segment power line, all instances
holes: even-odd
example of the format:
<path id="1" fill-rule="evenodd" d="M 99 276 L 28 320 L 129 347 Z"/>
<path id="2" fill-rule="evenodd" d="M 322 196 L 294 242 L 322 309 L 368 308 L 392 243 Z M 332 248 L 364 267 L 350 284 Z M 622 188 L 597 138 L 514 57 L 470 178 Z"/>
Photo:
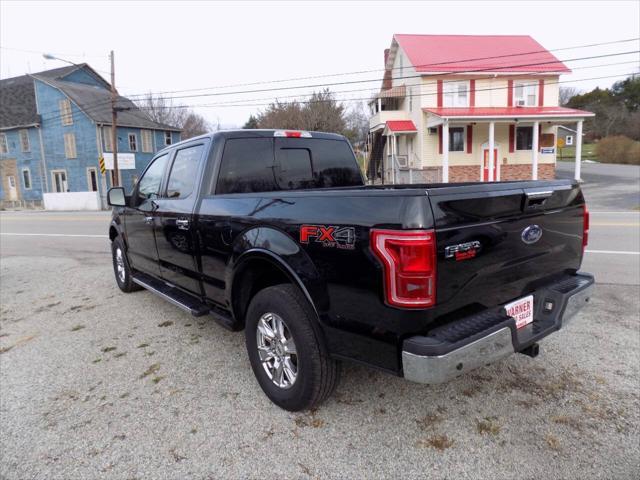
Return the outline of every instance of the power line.
<path id="1" fill-rule="evenodd" d="M 266 89 L 250 90 L 231 92 L 223 92 L 195 95 L 170 97 L 161 97 L 165 99 L 190 98 L 217 96 L 225 96 L 272 91 L 294 90 L 301 88 L 313 88 L 337 85 L 345 85 L 357 83 L 367 83 L 373 81 L 379 81 L 379 78 L 374 80 L 364 80 L 343 82 L 339 82 L 331 84 L 322 84 L 293 87 L 281 87 L 273 89 Z M 511 68 L 536 66 L 543 65 L 560 61 L 574 61 L 589 60 L 599 58 L 627 55 L 640 52 L 638 51 L 630 51 L 628 52 L 620 52 L 594 56 L 590 56 L 564 60 L 557 60 L 542 62 L 523 64 L 511 66 Z M 104 100 L 93 102 L 85 106 L 85 111 L 90 111 L 96 108 L 102 108 L 108 103 Z M 453 72 L 460 74 L 479 73 L 488 69 L 477 69 L 463 72 Z M 402 77 L 395 77 L 395 80 L 422 77 L 422 75 L 411 75 Z M 449 75 L 452 72 L 442 72 L 442 73 L 429 76 L 430 78 Z M 435 82 L 421 84 L 424 85 L 435 85 Z M 178 108 L 178 106 L 171 105 L 165 108 Z M 302 94 L 298 95 L 292 95 L 292 97 L 306 96 Z M 351 91 L 364 91 L 363 89 L 359 89 Z M 52 111 L 48 113 L 57 113 L 57 111 Z M 242 102 L 243 100 L 238 100 L 238 102 Z M 61 118 L 63 115 L 57 115 Z M 46 115 L 46 112 L 41 115 Z"/>
<path id="2" fill-rule="evenodd" d="M 544 49 L 540 50 L 493 56 L 480 57 L 451 61 L 446 61 L 435 63 L 418 65 L 412 66 L 415 68 L 432 67 L 451 64 L 502 58 L 506 58 L 543 53 L 562 51 L 583 48 L 588 48 L 623 43 L 627 43 L 640 40 L 640 36 L 635 38 L 626 39 L 567 47 L 558 48 L 549 50 Z M 383 72 L 387 69 L 379 69 L 374 69 L 346 72 L 299 77 L 237 84 L 233 84 L 189 89 L 156 92 L 156 94 L 173 93 L 179 93 L 204 90 L 210 90 L 235 87 L 251 86 L 263 84 L 270 84 L 304 80 L 309 80 L 332 77 L 363 74 L 368 73 Z M 140 94 L 130 94 L 129 97 L 144 96 L 145 92 Z M 390 71 L 401 70 L 401 67 L 391 68 Z"/>
<path id="3" fill-rule="evenodd" d="M 290 87 L 281 87 L 228 92 L 218 92 L 177 96 L 167 96 L 162 98 L 169 99 L 176 99 L 230 95 L 252 93 L 257 93 L 306 88 L 319 88 L 333 86 L 375 82 L 380 81 L 379 77 L 378 79 L 358 80 L 320 84 L 314 84 L 302 86 Z M 445 72 L 434 74 L 429 74 L 430 78 L 450 75 L 455 74 L 465 74 L 487 72 L 491 72 L 508 68 L 519 68 L 543 65 L 557 63 L 558 59 L 551 61 L 505 66 L 498 69 L 494 67 L 490 67 L 468 70 L 460 72 Z M 640 52 L 640 50 L 631 51 L 569 59 L 564 61 L 575 61 L 602 58 L 614 56 L 627 55 Z M 424 74 L 394 77 L 395 80 L 402 79 L 418 78 L 424 76 Z"/>

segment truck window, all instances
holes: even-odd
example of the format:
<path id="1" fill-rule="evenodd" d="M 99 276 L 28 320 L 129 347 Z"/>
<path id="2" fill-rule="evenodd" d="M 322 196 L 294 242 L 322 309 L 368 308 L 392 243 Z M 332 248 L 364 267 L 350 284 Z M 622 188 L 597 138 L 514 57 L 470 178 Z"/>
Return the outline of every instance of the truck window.
<path id="1" fill-rule="evenodd" d="M 275 155 L 278 187 L 284 190 L 295 189 L 357 186 L 362 185 L 362 179 L 357 164 L 347 141 L 322 139 L 276 138 L 275 147 Z"/>
<path id="2" fill-rule="evenodd" d="M 168 153 L 154 159 L 139 181 L 137 190 L 138 204 L 142 202 L 145 198 L 146 199 L 158 196 L 160 186 L 165 168 L 168 158 Z"/>
<path id="3" fill-rule="evenodd" d="M 278 153 L 278 161 L 279 165 L 277 178 L 280 189 L 288 190 L 304 188 L 314 188 L 315 184 L 313 176 L 311 153 L 307 148 L 281 148 Z"/>
<path id="4" fill-rule="evenodd" d="M 229 139 L 225 143 L 216 190 L 217 194 L 232 193 L 245 193 L 271 191 L 277 190 L 273 172 L 273 138 L 239 138 L 237 139 Z"/>
<path id="5" fill-rule="evenodd" d="M 196 145 L 194 146 L 178 150 L 173 163 L 168 181 L 167 196 L 175 199 L 188 197 L 193 191 L 199 163 L 204 145 Z"/>

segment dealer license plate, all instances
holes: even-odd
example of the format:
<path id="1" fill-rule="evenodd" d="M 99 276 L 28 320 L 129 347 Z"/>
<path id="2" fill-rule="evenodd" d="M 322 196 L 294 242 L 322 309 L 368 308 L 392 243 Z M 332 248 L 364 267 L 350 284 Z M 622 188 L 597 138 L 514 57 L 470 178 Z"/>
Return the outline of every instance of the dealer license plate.
<path id="1" fill-rule="evenodd" d="M 505 305 L 504 307 L 507 315 L 513 317 L 516 321 L 516 327 L 519 329 L 533 322 L 533 294 Z"/>

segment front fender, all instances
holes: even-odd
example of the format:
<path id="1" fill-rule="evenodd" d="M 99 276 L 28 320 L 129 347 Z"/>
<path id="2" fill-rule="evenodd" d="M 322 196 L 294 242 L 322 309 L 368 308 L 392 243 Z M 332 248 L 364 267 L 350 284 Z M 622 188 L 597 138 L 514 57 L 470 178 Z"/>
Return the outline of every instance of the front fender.
<path id="1" fill-rule="evenodd" d="M 253 259 L 259 258 L 268 261 L 281 270 L 289 278 L 291 282 L 299 286 L 318 314 L 328 311 L 329 301 L 326 285 L 309 256 L 289 235 L 273 227 L 257 227 L 248 230 L 239 235 L 234 242 L 232 256 L 227 275 L 227 285 L 233 285 L 234 276 L 241 271 L 243 264 Z M 232 295 L 231 289 L 229 289 L 229 301 Z"/>

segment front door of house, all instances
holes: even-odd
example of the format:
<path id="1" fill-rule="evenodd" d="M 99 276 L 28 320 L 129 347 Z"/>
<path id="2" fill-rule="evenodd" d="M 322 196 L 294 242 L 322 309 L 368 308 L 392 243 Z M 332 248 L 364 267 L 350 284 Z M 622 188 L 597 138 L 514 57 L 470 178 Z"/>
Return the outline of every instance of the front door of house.
<path id="1" fill-rule="evenodd" d="M 16 182 L 16 179 L 14 175 L 7 175 L 6 177 L 7 195 L 7 200 L 12 201 L 16 201 L 18 198 Z"/>
<path id="2" fill-rule="evenodd" d="M 489 181 L 489 149 L 483 149 L 483 181 Z M 498 153 L 497 155 L 498 150 L 494 148 L 494 153 L 493 158 L 494 156 L 493 167 L 493 177 L 494 181 L 498 181 L 497 174 L 497 169 Z"/>

